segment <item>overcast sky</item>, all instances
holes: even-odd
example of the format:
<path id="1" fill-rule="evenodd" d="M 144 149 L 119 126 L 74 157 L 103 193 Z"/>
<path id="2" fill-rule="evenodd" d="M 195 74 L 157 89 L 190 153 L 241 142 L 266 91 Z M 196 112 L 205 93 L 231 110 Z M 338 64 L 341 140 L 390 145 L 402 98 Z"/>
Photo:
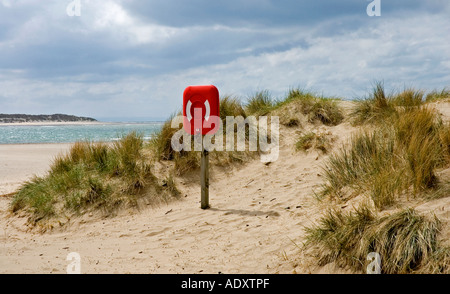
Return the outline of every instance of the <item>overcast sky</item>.
<path id="1" fill-rule="evenodd" d="M 244 99 L 260 90 L 269 90 L 275 98 L 284 96 L 289 88 L 300 87 L 326 95 L 354 99 L 366 95 L 375 81 L 384 80 L 387 89 L 393 90 L 411 86 L 427 90 L 440 89 L 450 85 L 450 0 L 381 0 L 381 16 L 368 16 L 366 9 L 371 2 L 364 0 L 315 1 L 307 0 L 165 0 L 158 1 L 116 0 L 80 0 L 80 15 L 69 16 L 66 9 L 72 0 L 43 1 L 31 0 L 0 0 L 0 113 L 63 113 L 96 117 L 133 117 L 163 119 L 181 108 L 183 90 L 190 85 L 215 84 L 221 95 L 234 95 Z"/>

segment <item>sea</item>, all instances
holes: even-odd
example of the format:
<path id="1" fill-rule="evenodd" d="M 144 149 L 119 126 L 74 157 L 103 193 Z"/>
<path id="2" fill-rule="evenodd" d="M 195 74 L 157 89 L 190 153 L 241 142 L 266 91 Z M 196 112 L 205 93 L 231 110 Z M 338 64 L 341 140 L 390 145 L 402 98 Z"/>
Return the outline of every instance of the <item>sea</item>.
<path id="1" fill-rule="evenodd" d="M 141 135 L 144 140 L 150 140 L 161 128 L 164 122 L 99 122 L 92 124 L 69 124 L 54 125 L 45 123 L 32 125 L 4 125 L 0 124 L 0 144 L 22 144 L 45 143 L 71 143 L 79 141 L 104 142 L 110 142 L 118 140 L 124 136 L 134 131 Z"/>

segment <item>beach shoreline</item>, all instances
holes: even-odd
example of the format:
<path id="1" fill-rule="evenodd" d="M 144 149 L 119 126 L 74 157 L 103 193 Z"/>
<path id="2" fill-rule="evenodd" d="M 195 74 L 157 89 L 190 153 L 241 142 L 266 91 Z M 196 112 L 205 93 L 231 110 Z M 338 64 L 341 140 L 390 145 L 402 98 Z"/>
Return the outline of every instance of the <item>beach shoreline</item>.
<path id="1" fill-rule="evenodd" d="M 10 194 L 14 192 L 25 182 L 31 179 L 35 176 L 43 176 L 49 169 L 54 158 L 58 155 L 68 151 L 73 143 L 41 143 L 37 144 L 0 144 L 0 195 Z"/>
<path id="2" fill-rule="evenodd" d="M 0 126 L 51 126 L 72 125 L 93 125 L 114 124 L 113 122 L 109 122 L 91 121 L 84 121 L 66 122 L 38 121 L 34 122 L 25 122 L 5 123 L 0 123 Z"/>
<path id="3" fill-rule="evenodd" d="M 126 122 L 80 122 L 76 123 L 62 122 L 32 122 L 28 123 L 0 123 L 0 145 L 21 144 L 32 144 L 73 143 L 81 141 L 98 142 L 109 142 L 116 141 L 132 132 L 138 133 L 146 140 L 150 139 L 155 132 L 157 132 L 162 124 L 158 122 L 144 122 L 140 123 Z"/>
<path id="4" fill-rule="evenodd" d="M 128 124 L 150 124 L 154 123 L 157 124 L 161 124 L 165 122 L 161 121 L 129 121 L 131 122 L 125 121 L 122 122 L 118 121 L 95 121 L 89 122 L 91 121 L 75 122 L 60 122 L 40 121 L 38 122 L 22 122 L 8 123 L 0 122 L 0 126 L 54 126 L 77 125 L 105 125 Z"/>

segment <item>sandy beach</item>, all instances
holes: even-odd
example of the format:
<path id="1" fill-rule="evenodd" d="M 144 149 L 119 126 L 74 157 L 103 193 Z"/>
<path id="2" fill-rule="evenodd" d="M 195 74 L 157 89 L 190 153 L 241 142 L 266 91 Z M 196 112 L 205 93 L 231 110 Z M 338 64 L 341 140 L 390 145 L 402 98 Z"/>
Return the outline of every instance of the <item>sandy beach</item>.
<path id="1" fill-rule="evenodd" d="M 319 151 L 299 152 L 295 150 L 295 140 L 299 131 L 294 128 L 281 127 L 279 159 L 271 164 L 265 164 L 256 159 L 244 165 L 236 165 L 228 169 L 213 167 L 211 171 L 210 197 L 211 209 L 200 210 L 200 189 L 198 176 L 176 178 L 176 183 L 182 194 L 182 199 L 171 203 L 124 210 L 115 217 L 104 218 L 100 213 L 92 213 L 72 219 L 63 226 L 43 234 L 26 226 L 27 218 L 24 213 L 13 217 L 7 210 L 12 197 L 0 197 L 0 273 L 65 273 L 69 262 L 65 259 L 69 253 L 76 252 L 81 256 L 81 273 L 204 273 L 208 274 L 227 273 L 231 274 L 268 273 L 346 273 L 330 264 L 323 268 L 309 262 L 307 258 L 299 258 L 299 249 L 304 241 L 304 227 L 309 226 L 319 219 L 323 209 L 314 198 L 314 193 L 323 182 L 323 163 L 330 156 Z M 69 148 L 70 144 L 31 144 L 27 145 L 0 145 L 0 194 L 12 193 L 22 182 L 35 175 L 43 175 L 47 171 L 53 157 Z M 417 210 L 425 213 L 433 211 L 445 225 L 440 235 L 444 241 L 450 239 L 449 223 L 450 219 L 450 197 L 416 204 Z M 345 143 L 356 130 L 348 121 L 331 127 L 320 125 L 307 127 L 317 132 L 328 132 L 335 137 L 334 146 Z M 449 103 L 440 107 L 442 114 L 448 115 Z M 450 178 L 449 169 L 440 172 Z M 352 209 L 350 203 L 346 209 Z"/>
<path id="2" fill-rule="evenodd" d="M 154 207 L 147 207 L 137 211 L 132 209 L 124 211 L 114 218 L 105 218 L 94 214 L 86 215 L 60 228 L 44 234 L 35 231 L 27 232 L 26 217 L 10 217 L 7 210 L 10 197 L 0 197 L 0 235 L 1 249 L 0 273 L 65 273 L 67 265 L 66 257 L 69 252 L 78 252 L 82 259 L 82 273 L 273 273 L 278 272 L 291 273 L 293 269 L 288 258 L 296 254 L 297 248 L 294 243 L 302 233 L 300 225 L 307 225 L 319 215 L 312 196 L 312 189 L 321 182 L 320 166 L 324 156 L 316 152 L 293 157 L 296 151 L 292 147 L 293 134 L 285 133 L 281 140 L 280 160 L 266 166 L 257 159 L 244 166 L 237 166 L 230 170 L 212 169 L 211 173 L 210 200 L 212 208 L 204 211 L 199 208 L 200 194 L 199 178 L 195 176 L 191 179 L 177 179 L 177 184 L 183 195 L 182 200 Z M 12 192 L 23 181 L 35 174 L 44 174 L 48 168 L 52 157 L 70 146 L 65 144 L 0 146 L 0 165 L 10 167 L 3 170 L 1 188 L 4 193 Z M 347 132 L 342 124 L 335 129 L 340 132 Z M 298 172 L 292 173 L 294 166 Z"/>
<path id="3" fill-rule="evenodd" d="M 46 173 L 54 157 L 61 153 L 66 151 L 70 148 L 70 144 L 0 144 L 0 195 L 14 192 L 22 183 L 30 179 L 35 175 L 42 176 Z"/>

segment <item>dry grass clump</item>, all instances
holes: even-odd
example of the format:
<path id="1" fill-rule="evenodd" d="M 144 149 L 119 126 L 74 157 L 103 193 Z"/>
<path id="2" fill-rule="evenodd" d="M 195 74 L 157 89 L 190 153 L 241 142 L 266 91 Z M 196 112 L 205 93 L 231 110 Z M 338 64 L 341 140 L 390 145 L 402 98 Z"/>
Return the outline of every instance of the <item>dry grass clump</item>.
<path id="1" fill-rule="evenodd" d="M 110 213 L 123 204 L 135 206 L 140 197 L 150 197 L 157 201 L 166 199 L 175 195 L 159 186 L 155 177 L 151 172 L 151 168 L 142 154 L 143 140 L 141 136 L 133 132 L 112 144 L 87 142 L 76 142 L 67 154 L 56 157 L 47 176 L 37 177 L 23 185 L 12 200 L 11 207 L 13 213 L 23 209 L 31 214 L 30 222 L 35 224 L 42 219 L 50 219 L 74 213 L 82 213 L 90 209 L 98 208 Z"/>
<path id="2" fill-rule="evenodd" d="M 450 89 L 444 88 L 441 91 L 435 90 L 432 91 L 426 95 L 426 101 L 428 102 L 432 102 L 438 100 L 450 98 Z"/>
<path id="3" fill-rule="evenodd" d="M 404 194 L 420 194 L 425 196 L 438 186 L 438 180 L 435 174 L 437 168 L 444 166 L 449 163 L 448 156 L 448 126 L 443 123 L 436 112 L 424 106 L 419 107 L 393 109 L 394 114 L 390 114 L 390 125 L 376 128 L 373 132 L 363 132 L 352 139 L 349 146 L 330 156 L 325 168 L 326 183 L 322 191 L 321 195 L 345 200 L 349 197 L 363 193 L 369 195 L 379 209 L 393 204 L 398 197 Z M 416 104 L 410 101 L 411 105 Z"/>
<path id="4" fill-rule="evenodd" d="M 328 197 L 337 198 L 344 201 L 361 193 L 368 193 L 375 203 L 377 207 L 382 207 L 393 203 L 395 195 L 404 190 L 407 185 L 401 180 L 404 176 L 404 159 L 395 155 L 395 140 L 392 133 L 381 131 L 377 131 L 372 133 L 368 132 L 361 133 L 352 139 L 348 148 L 342 148 L 338 153 L 331 154 L 325 166 L 324 171 L 326 181 L 321 192 L 321 197 Z"/>
<path id="5" fill-rule="evenodd" d="M 307 150 L 314 149 L 322 151 L 323 153 L 327 153 L 330 148 L 330 143 L 331 145 L 332 139 L 329 133 L 321 133 L 309 132 L 305 134 L 304 134 L 297 140 L 296 145 L 296 150 L 301 150 L 306 152 Z"/>
<path id="6" fill-rule="evenodd" d="M 334 99 L 318 96 L 310 92 L 304 91 L 300 89 L 291 89 L 287 96 L 284 100 L 278 101 L 277 107 L 288 104 L 293 102 L 300 103 L 302 113 L 308 116 L 308 121 L 312 123 L 318 121 L 326 125 L 337 125 L 343 121 L 344 117 L 342 111 Z"/>
<path id="7" fill-rule="evenodd" d="M 266 90 L 257 92 L 243 104 L 238 98 L 230 96 L 226 96 L 220 99 L 220 117 L 223 123 L 221 131 L 227 136 L 231 135 L 235 137 L 234 144 L 234 150 L 236 150 L 237 138 L 238 134 L 242 131 L 235 120 L 235 126 L 227 126 L 227 117 L 237 118 L 238 117 L 245 119 L 245 151 L 231 151 L 226 151 L 225 145 L 222 151 L 213 151 L 209 153 L 213 164 L 223 166 L 237 162 L 244 162 L 260 152 L 249 151 L 249 137 L 257 126 L 252 122 L 254 118 L 261 116 L 271 116 L 274 110 L 280 109 L 283 106 L 289 107 L 288 104 L 292 103 L 296 103 L 300 105 L 302 114 L 307 116 L 309 122 L 320 122 L 327 125 L 336 125 L 343 121 L 343 113 L 334 99 L 324 98 L 299 89 L 291 89 L 286 98 L 279 100 L 272 99 L 270 92 Z M 181 123 L 177 128 L 172 128 L 173 115 L 163 125 L 160 132 L 153 137 L 149 145 L 149 149 L 152 150 L 156 160 L 160 160 L 173 161 L 176 175 L 182 175 L 200 167 L 200 151 L 194 151 L 194 139 L 191 135 L 191 151 L 185 151 L 175 152 L 171 145 L 171 140 L 174 134 L 182 128 Z M 326 152 L 328 148 L 328 143 L 325 136 L 318 135 L 314 144 L 315 148 Z M 294 116 L 283 124 L 291 127 L 300 125 L 300 120 Z M 224 145 L 226 142 L 226 138 L 224 138 Z"/>
<path id="8" fill-rule="evenodd" d="M 450 98 L 450 91 L 446 88 L 440 91 L 434 90 L 425 95 L 425 91 L 412 88 L 407 88 L 400 92 L 396 93 L 387 94 L 384 88 L 384 84 L 381 82 L 376 82 L 373 90 L 369 97 L 358 101 L 356 106 L 351 114 L 354 123 L 358 125 L 366 123 L 385 123 L 392 119 L 397 119 L 399 114 L 398 109 L 408 110 L 420 107 L 429 102 L 443 99 Z"/>
<path id="9" fill-rule="evenodd" d="M 289 117 L 291 118 L 283 119 L 280 123 L 288 127 L 297 127 L 301 125 L 300 121 L 299 119 L 294 117 Z"/>
<path id="10" fill-rule="evenodd" d="M 425 105 L 424 92 L 408 88 L 399 94 L 386 95 L 382 84 L 378 82 L 372 94 L 368 99 L 359 102 L 352 115 L 355 123 L 362 124 L 369 123 L 371 127 L 353 137 L 349 144 L 330 156 L 324 167 L 325 183 L 319 195 L 319 199 L 337 199 L 344 202 L 355 197 L 361 197 L 364 202 L 369 201 L 374 206 L 363 205 L 346 213 L 339 209 L 329 210 L 321 219 L 318 225 L 307 228 L 308 246 L 317 246 L 320 265 L 335 261 L 340 266 L 348 266 L 357 271 L 365 270 L 367 255 L 371 252 L 378 252 L 382 257 L 382 273 L 450 273 L 450 248 L 441 246 L 437 240 L 441 225 L 440 221 L 434 216 L 422 216 L 409 207 L 379 216 L 379 212 L 398 203 L 400 199 L 416 197 L 426 200 L 450 196 L 449 183 L 439 179 L 436 170 L 450 166 L 449 153 L 450 124 L 443 123 L 438 113 Z"/>
<path id="11" fill-rule="evenodd" d="M 216 165 L 223 166 L 237 162 L 241 163 L 252 157 L 254 152 L 248 151 L 248 143 L 250 128 L 257 127 L 249 123 L 245 125 L 244 133 L 247 147 L 245 151 L 236 151 L 237 140 L 236 135 L 240 130 L 237 123 L 233 126 L 227 127 L 227 117 L 235 118 L 239 117 L 245 120 L 247 117 L 247 108 L 252 109 L 259 114 L 265 113 L 262 110 L 266 100 L 270 98 L 267 91 L 263 91 L 254 96 L 249 104 L 244 106 L 238 98 L 230 96 L 226 96 L 220 99 L 220 116 L 223 125 L 219 131 L 224 134 L 223 151 L 218 151 L 214 150 L 209 153 L 210 155 L 211 164 Z M 174 164 L 174 172 L 177 176 L 181 176 L 190 171 L 196 170 L 200 168 L 201 153 L 194 147 L 200 143 L 195 143 L 195 136 L 191 136 L 185 133 L 182 124 L 176 127 L 172 128 L 172 120 L 175 116 L 173 115 L 164 123 L 159 133 L 155 134 L 148 146 L 154 155 L 156 160 L 172 161 Z M 191 146 L 191 151 L 184 150 L 178 151 L 173 150 L 171 142 L 173 135 L 179 131 L 183 132 L 190 141 L 186 143 Z M 235 136 L 234 150 L 226 151 L 226 136 L 230 135 Z"/>
<path id="12" fill-rule="evenodd" d="M 181 175 L 189 171 L 197 169 L 200 167 L 200 157 L 199 152 L 182 150 L 178 152 L 173 149 L 171 143 L 172 137 L 176 132 L 180 131 L 185 132 L 184 131 L 181 125 L 179 128 L 171 128 L 171 119 L 168 119 L 163 125 L 160 132 L 156 134 L 151 140 L 148 146 L 153 153 L 156 160 L 172 161 L 175 163 L 174 167 L 176 175 Z M 194 150 L 193 144 L 193 135 L 189 143 L 191 146 L 191 150 Z"/>
<path id="13" fill-rule="evenodd" d="M 381 122 L 395 114 L 395 108 L 393 103 L 393 99 L 392 95 L 386 94 L 383 83 L 377 82 L 372 92 L 368 98 L 361 100 L 357 101 L 357 105 L 351 114 L 351 116 L 356 124 Z"/>
<path id="14" fill-rule="evenodd" d="M 412 88 L 407 88 L 401 92 L 396 95 L 393 96 L 391 101 L 394 106 L 405 107 L 417 107 L 423 105 L 425 100 L 424 97 L 424 91 L 418 90 L 416 90 Z"/>
<path id="15" fill-rule="evenodd" d="M 229 116 L 236 117 L 241 116 L 245 118 L 247 114 L 241 102 L 238 98 L 230 96 L 226 96 L 220 99 L 220 118 L 225 122 L 227 116 Z"/>
<path id="16" fill-rule="evenodd" d="M 158 133 L 154 134 L 149 143 L 150 150 L 153 150 L 156 159 L 165 160 L 173 160 L 175 153 L 171 145 L 171 140 L 173 136 L 181 127 L 181 125 L 176 128 L 172 128 L 172 120 L 177 116 L 181 116 L 181 113 L 176 114 L 178 115 L 173 114 L 165 121 Z"/>
<path id="17" fill-rule="evenodd" d="M 446 151 L 445 144 L 445 137 L 441 137 L 442 131 L 447 129 L 435 112 L 425 107 L 407 111 L 401 111 L 399 117 L 394 123 L 394 127 L 396 131 L 397 140 L 399 144 L 404 152 L 404 156 L 408 161 L 410 173 L 415 190 L 421 190 L 435 187 L 437 183 L 437 179 L 435 175 L 435 169 L 445 163 L 445 155 Z"/>
<path id="18" fill-rule="evenodd" d="M 378 123 L 382 124 L 390 120 L 398 118 L 398 109 L 408 110 L 423 106 L 426 100 L 424 91 L 411 88 L 407 88 L 401 92 L 394 94 L 396 93 L 387 94 L 384 88 L 384 84 L 378 81 L 375 85 L 373 90 L 369 97 L 358 101 L 356 106 L 351 114 L 354 123 L 358 125 L 366 123 L 370 123 L 374 124 Z"/>
<path id="19" fill-rule="evenodd" d="M 342 110 L 336 102 L 336 99 L 319 96 L 311 92 L 297 88 L 295 89 L 290 89 L 286 97 L 281 99 L 273 99 L 267 90 L 258 92 L 253 96 L 248 99 L 245 109 L 247 115 L 251 115 L 260 116 L 267 115 L 272 112 L 285 106 L 289 107 L 288 105 L 292 103 L 296 103 L 300 105 L 301 113 L 308 117 L 308 121 L 312 123 L 316 122 L 320 122 L 326 125 L 337 125 L 342 122 L 344 118 Z M 284 124 L 288 126 L 295 126 L 299 125 L 299 120 L 296 118 L 290 118 Z"/>
<path id="20" fill-rule="evenodd" d="M 264 116 L 268 114 L 269 112 L 273 110 L 274 106 L 274 103 L 271 96 L 269 91 L 268 90 L 264 90 L 256 93 L 248 99 L 248 100 L 245 106 L 245 113 L 248 115 L 260 116 Z"/>
<path id="21" fill-rule="evenodd" d="M 201 154 L 202 153 L 195 151 L 191 151 L 187 152 L 181 151 L 183 152 L 176 152 L 174 158 L 173 157 L 174 167 L 174 171 L 177 176 L 180 176 L 185 174 L 190 171 L 196 170 L 200 168 Z"/>
<path id="22" fill-rule="evenodd" d="M 214 151 L 210 152 L 213 163 L 221 166 L 236 162 L 243 162 L 257 153 L 250 151 L 248 147 L 249 136 L 256 127 L 250 119 L 261 116 L 271 116 L 273 111 L 293 102 L 300 103 L 303 114 L 307 115 L 310 122 L 314 122 L 319 121 L 327 125 L 335 125 L 340 123 L 343 119 L 343 115 L 342 111 L 338 106 L 335 100 L 321 97 L 308 92 L 297 89 L 292 89 L 284 100 L 273 100 L 268 90 L 261 91 L 256 93 L 243 104 L 238 98 L 230 96 L 226 96 L 220 99 L 220 117 L 222 120 L 222 132 L 227 136 L 231 135 L 235 136 L 235 146 L 234 150 L 236 150 L 237 134 L 241 131 L 237 124 L 233 126 L 227 126 L 227 117 L 247 119 L 244 130 L 246 143 L 245 151 Z M 171 145 L 171 140 L 174 134 L 182 128 L 181 123 L 177 128 L 172 128 L 172 119 L 176 116 L 172 115 L 163 125 L 160 132 L 155 135 L 149 143 L 149 148 L 154 152 L 156 160 L 164 160 L 173 161 L 176 175 L 182 175 L 189 171 L 198 169 L 200 165 L 200 155 L 198 151 L 185 151 L 175 152 Z M 324 136 L 319 136 L 316 141 L 316 148 L 320 149 L 326 152 L 327 146 Z M 298 118 L 293 117 L 285 124 L 289 126 L 297 126 L 301 123 Z M 191 150 L 194 150 L 194 139 L 191 135 Z M 224 138 L 224 144 L 226 144 L 226 138 Z"/>
<path id="23" fill-rule="evenodd" d="M 368 206 L 363 205 L 353 211 L 346 213 L 339 210 L 330 210 L 324 215 L 316 226 L 306 228 L 307 236 L 307 244 L 316 246 L 320 266 L 334 261 L 343 268 L 348 266 L 357 271 L 366 271 L 368 253 L 375 252 L 381 255 L 381 271 L 386 274 L 427 273 L 449 273 L 450 269 L 449 257 L 450 252 L 449 248 L 440 246 L 437 238 L 442 223 L 434 216 L 424 216 L 411 209 L 405 209 L 386 216 L 377 216 Z"/>
<path id="24" fill-rule="evenodd" d="M 445 156 L 447 162 L 450 162 L 450 122 L 449 122 L 445 124 L 439 129 L 439 135 L 442 146 L 443 151 L 443 156 Z"/>

